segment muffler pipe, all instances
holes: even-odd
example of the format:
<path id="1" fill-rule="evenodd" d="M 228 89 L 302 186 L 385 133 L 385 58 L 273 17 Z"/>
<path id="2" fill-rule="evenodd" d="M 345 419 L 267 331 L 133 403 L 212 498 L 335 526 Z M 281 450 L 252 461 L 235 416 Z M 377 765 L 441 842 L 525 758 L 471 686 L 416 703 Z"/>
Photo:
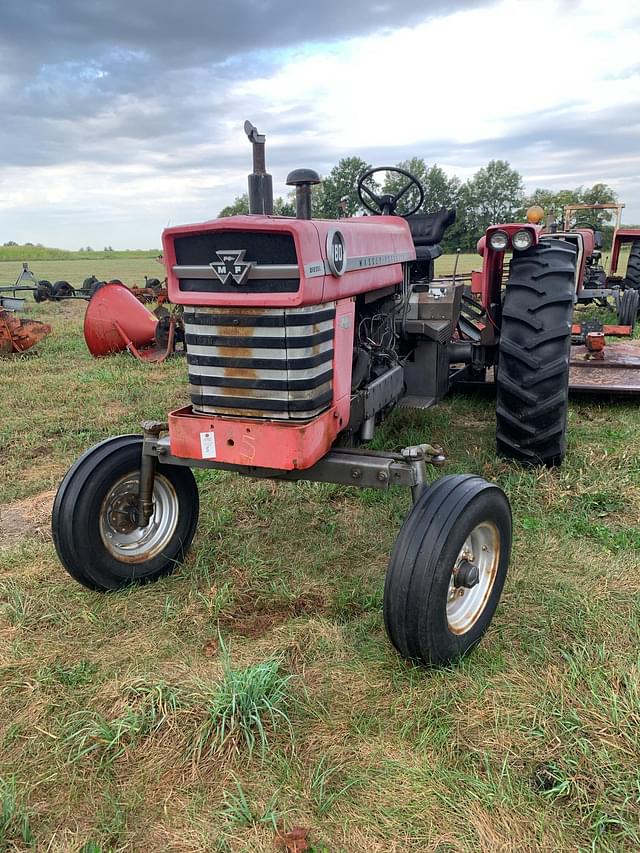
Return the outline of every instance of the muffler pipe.
<path id="1" fill-rule="evenodd" d="M 273 195 L 272 176 L 266 172 L 265 141 L 267 137 L 263 134 L 259 134 L 257 129 L 248 119 L 243 126 L 253 149 L 253 171 L 248 177 L 249 211 L 252 214 L 273 215 Z"/>

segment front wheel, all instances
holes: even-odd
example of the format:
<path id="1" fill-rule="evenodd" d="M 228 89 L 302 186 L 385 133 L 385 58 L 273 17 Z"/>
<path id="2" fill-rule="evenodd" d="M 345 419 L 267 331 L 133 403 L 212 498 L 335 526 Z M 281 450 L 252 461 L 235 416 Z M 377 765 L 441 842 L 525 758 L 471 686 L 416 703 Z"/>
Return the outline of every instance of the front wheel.
<path id="1" fill-rule="evenodd" d="M 153 513 L 146 527 L 138 527 L 136 517 L 140 472 L 142 437 L 134 435 L 125 435 L 105 440 L 86 452 L 69 471 L 60 486 L 54 502 L 52 521 L 53 538 L 57 553 L 65 569 L 78 581 L 89 588 L 104 591 L 117 589 L 133 582 L 150 582 L 170 573 L 184 558 L 195 534 L 199 509 L 197 485 L 190 469 L 158 464 L 154 481 Z"/>
<path id="2" fill-rule="evenodd" d="M 386 630 L 392 643 L 402 656 L 426 664 L 445 664 L 464 654 L 478 642 L 487 629 L 495 612 L 505 582 L 511 548 L 512 524 L 510 504 L 501 489 L 477 476 L 453 475 L 440 478 L 420 496 L 407 517 L 395 543 L 387 572 L 384 595 L 384 614 Z"/>

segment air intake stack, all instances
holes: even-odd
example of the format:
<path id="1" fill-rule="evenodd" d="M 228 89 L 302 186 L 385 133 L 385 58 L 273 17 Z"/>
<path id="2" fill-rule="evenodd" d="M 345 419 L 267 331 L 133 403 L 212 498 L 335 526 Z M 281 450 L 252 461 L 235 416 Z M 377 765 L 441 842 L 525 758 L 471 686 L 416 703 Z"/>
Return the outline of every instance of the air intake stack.
<path id="1" fill-rule="evenodd" d="M 286 180 L 286 185 L 296 187 L 296 217 L 299 219 L 311 219 L 312 211 L 312 206 L 311 187 L 320 183 L 320 177 L 316 172 L 310 169 L 301 168 L 290 172 Z"/>

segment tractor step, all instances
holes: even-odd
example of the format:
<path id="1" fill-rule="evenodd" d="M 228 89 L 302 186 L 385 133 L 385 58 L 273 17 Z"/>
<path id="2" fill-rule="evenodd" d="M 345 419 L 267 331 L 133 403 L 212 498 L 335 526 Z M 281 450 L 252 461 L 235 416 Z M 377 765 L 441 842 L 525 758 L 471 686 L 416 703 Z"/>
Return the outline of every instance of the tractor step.
<path id="1" fill-rule="evenodd" d="M 436 397 L 429 397 L 413 395 L 407 395 L 399 401 L 398 406 L 402 408 L 427 409 L 433 406 L 436 402 Z"/>

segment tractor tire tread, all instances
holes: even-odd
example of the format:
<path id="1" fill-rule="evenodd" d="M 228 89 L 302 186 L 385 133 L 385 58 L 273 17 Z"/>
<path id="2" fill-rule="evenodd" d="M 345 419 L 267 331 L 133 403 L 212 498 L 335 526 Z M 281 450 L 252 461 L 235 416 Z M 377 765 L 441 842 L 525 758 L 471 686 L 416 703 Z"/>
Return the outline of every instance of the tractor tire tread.
<path id="1" fill-rule="evenodd" d="M 574 297 L 576 252 L 574 247 L 560 240 L 546 239 L 535 246 L 513 256 L 504 301 L 496 386 L 497 450 L 501 456 L 527 464 L 558 465 L 566 454 L 566 430 L 568 407 L 568 384 L 572 314 Z"/>
<path id="2" fill-rule="evenodd" d="M 384 602 L 385 627 L 392 643 L 403 657 L 427 664 L 443 664 L 464 653 L 478 641 L 488 626 L 500 596 L 506 575 L 511 536 L 510 512 L 506 498 L 499 488 L 475 475 L 449 475 L 436 480 L 418 499 L 407 517 L 393 548 L 385 581 Z M 505 536 L 501 566 L 492 595 L 492 600 L 481 620 L 466 635 L 456 635 L 448 631 L 440 597 L 443 583 L 448 585 L 454 560 L 467 535 L 461 530 L 482 502 L 498 507 Z M 453 543 L 453 557 L 451 539 L 462 539 Z"/>
<path id="3" fill-rule="evenodd" d="M 640 290 L 640 240 L 632 242 L 625 275 L 623 282 L 624 287 L 636 290 Z"/>

